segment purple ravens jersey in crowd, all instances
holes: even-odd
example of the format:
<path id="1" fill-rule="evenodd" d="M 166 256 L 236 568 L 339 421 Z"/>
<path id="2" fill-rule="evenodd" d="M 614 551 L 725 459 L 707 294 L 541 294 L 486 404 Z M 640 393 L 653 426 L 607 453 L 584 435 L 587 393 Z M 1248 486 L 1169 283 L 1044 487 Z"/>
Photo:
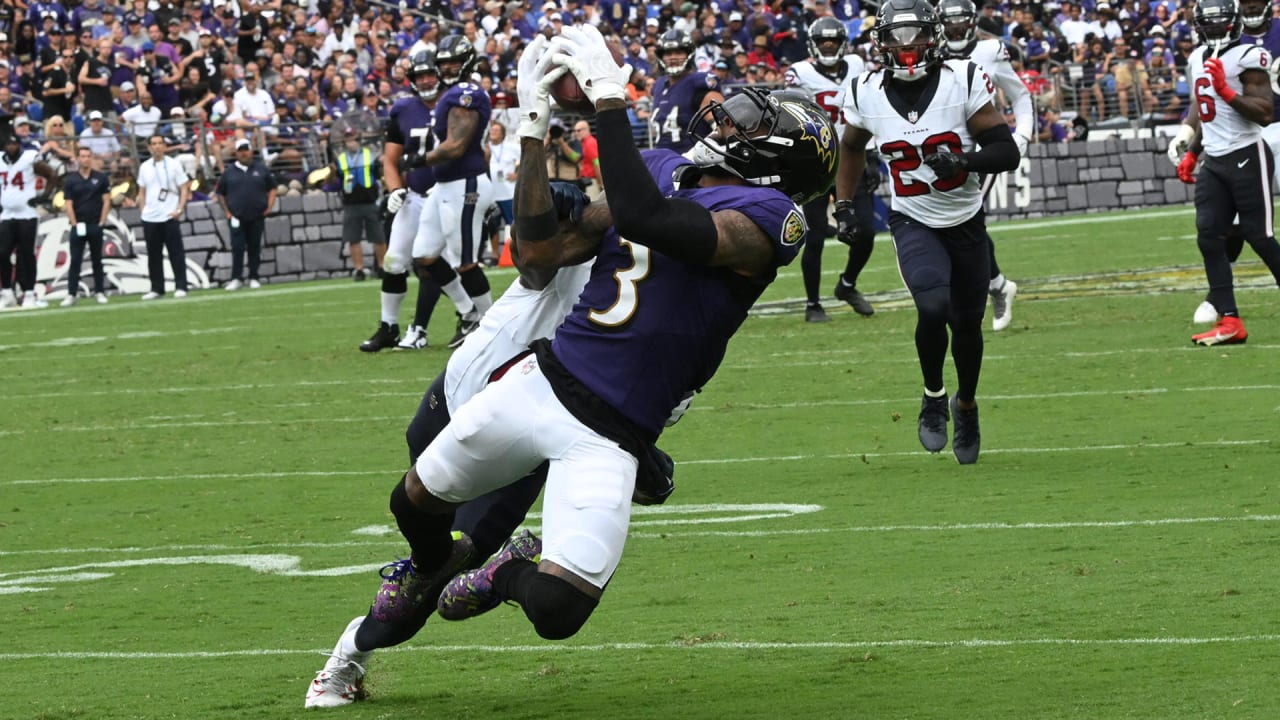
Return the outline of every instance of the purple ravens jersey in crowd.
<path id="1" fill-rule="evenodd" d="M 423 140 L 432 134 L 432 110 L 417 96 L 408 96 L 397 100 L 391 108 L 386 134 L 386 142 L 398 144 L 404 147 L 404 156 L 408 169 L 405 179 L 406 187 L 412 191 L 420 194 L 424 193 L 435 184 L 436 178 L 432 168 L 422 164 L 422 159 L 430 148 L 434 146 L 431 142 L 424 144 Z"/>
<path id="2" fill-rule="evenodd" d="M 488 172 L 488 162 L 485 157 L 483 146 L 487 139 L 487 130 L 491 114 L 491 103 L 488 95 L 478 84 L 463 82 L 447 89 L 441 96 L 437 104 L 434 125 L 438 143 L 447 137 L 448 115 L 454 107 L 477 111 L 480 117 L 476 131 L 461 158 L 436 166 L 436 180 L 443 182 L 474 177 Z"/>
<path id="3" fill-rule="evenodd" d="M 755 222 L 774 243 L 774 265 L 759 277 L 745 278 L 728 268 L 697 266 L 678 261 L 621 238 L 613 227 L 605 233 L 588 282 L 574 308 L 556 333 L 551 347 L 556 357 L 579 382 L 637 426 L 657 438 L 671 412 L 684 395 L 707 384 L 721 363 L 728 341 L 746 317 L 750 307 L 776 275 L 777 268 L 788 264 L 796 257 L 807 229 L 801 212 L 790 198 L 776 189 L 737 185 L 675 190 L 672 173 L 688 161 L 671 150 L 644 151 L 644 160 L 664 196 L 688 199 L 712 211 L 737 210 Z"/>
<path id="4" fill-rule="evenodd" d="M 1274 98 L 1275 121 L 1280 121 L 1280 57 L 1280 23 L 1268 19 L 1268 28 L 1265 34 L 1258 36 L 1254 36 L 1247 33 L 1241 35 L 1240 43 L 1260 45 L 1267 51 L 1270 58 L 1269 72 Z"/>
<path id="5" fill-rule="evenodd" d="M 693 147 L 695 140 L 687 131 L 691 120 L 696 114 L 706 93 L 719 89 L 719 80 L 713 73 L 692 72 L 670 85 L 670 77 L 665 75 L 658 78 L 653 89 L 653 107 L 650 119 L 651 131 L 655 147 L 672 149 L 678 152 L 683 152 Z M 703 121 L 697 126 L 702 134 L 709 133 L 709 126 Z"/>

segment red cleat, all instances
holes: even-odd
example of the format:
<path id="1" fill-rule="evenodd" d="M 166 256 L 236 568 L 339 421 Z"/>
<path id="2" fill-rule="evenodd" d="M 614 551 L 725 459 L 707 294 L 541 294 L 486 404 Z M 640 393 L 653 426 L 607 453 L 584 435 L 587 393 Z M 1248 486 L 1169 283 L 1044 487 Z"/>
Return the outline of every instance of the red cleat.
<path id="1" fill-rule="evenodd" d="M 1210 346 L 1226 344 L 1241 344 L 1247 341 L 1248 334 L 1240 318 L 1228 316 L 1223 316 L 1211 330 L 1193 336 L 1192 341 L 1196 344 L 1204 346 Z"/>

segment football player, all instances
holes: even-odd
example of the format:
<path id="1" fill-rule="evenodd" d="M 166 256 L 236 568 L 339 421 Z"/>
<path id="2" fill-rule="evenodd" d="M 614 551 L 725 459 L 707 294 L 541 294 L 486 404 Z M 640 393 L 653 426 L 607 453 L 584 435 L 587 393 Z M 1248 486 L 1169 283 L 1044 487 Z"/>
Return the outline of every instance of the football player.
<path id="1" fill-rule="evenodd" d="M 665 73 L 656 80 L 652 92 L 652 111 L 650 117 L 650 145 L 682 152 L 693 147 L 694 141 L 689 133 L 691 123 L 702 116 L 702 110 L 714 102 L 721 102 L 725 99 L 720 91 L 718 78 L 712 73 L 694 72 L 694 58 L 695 44 L 689 33 L 673 29 L 663 34 L 659 39 L 656 50 L 657 57 Z M 705 135 L 708 129 L 704 124 L 695 129 Z"/>
<path id="2" fill-rule="evenodd" d="M 11 254 L 16 254 L 17 268 L 17 284 L 21 293 L 22 306 L 28 308 L 43 308 L 48 304 L 35 294 L 36 278 L 36 262 L 35 247 L 40 216 L 35 207 L 37 192 L 44 182 L 53 182 L 54 176 L 53 169 L 40 159 L 36 150 L 23 148 L 21 139 L 9 124 L 10 118 L 4 118 L 4 123 L 0 128 L 0 308 L 13 306 L 19 301 L 13 286 L 13 267 L 10 260 Z"/>
<path id="3" fill-rule="evenodd" d="M 699 166 L 671 151 L 659 150 L 643 155 L 636 149 L 627 115 L 625 81 L 600 33 L 590 26 L 563 29 L 548 59 L 571 70 L 595 107 L 608 214 L 607 230 L 601 234 L 560 235 L 545 169 L 545 147 L 536 132 L 524 133 L 517 191 L 516 244 L 522 263 L 537 272 L 571 266 L 595 255 L 591 275 L 577 304 L 551 340 L 534 342 L 534 351 L 455 413 L 453 419 L 420 456 L 393 495 L 393 512 L 413 552 L 408 572 L 384 583 L 374 606 L 396 612 L 424 586 L 449 571 L 456 545 L 448 534 L 455 504 L 510 483 L 512 477 L 549 460 L 543 507 L 545 543 L 528 533 L 518 536 L 480 568 L 453 578 L 439 597 L 439 612 L 445 618 L 460 619 L 484 613 L 506 599 L 519 603 L 541 638 L 563 639 L 574 635 L 589 618 L 622 556 L 638 462 L 688 388 L 700 387 L 715 374 L 730 338 L 780 268 L 796 256 L 805 234 L 804 218 L 795 205 L 825 191 L 835 170 L 835 141 L 829 117 L 815 105 L 748 89 L 705 110 L 717 129 L 697 141 L 722 149 L 715 164 Z M 537 84 L 543 73 L 521 73 L 520 85 Z M 532 44 L 525 53 L 544 52 Z"/>
<path id="4" fill-rule="evenodd" d="M 841 159 L 836 181 L 837 198 L 848 198 L 864 172 L 866 143 L 873 136 L 889 167 L 892 190 L 890 221 L 900 271 L 919 313 L 914 337 L 925 386 L 917 432 L 922 445 L 931 452 L 939 452 L 947 443 L 947 423 L 954 414 L 953 452 L 961 464 L 976 463 L 981 447 L 976 397 L 983 352 L 982 324 L 990 276 L 990 258 L 979 173 L 994 174 L 1014 169 L 1021 158 L 1009 128 L 993 104 L 994 82 L 977 64 L 964 59 L 944 60 L 940 51 L 944 36 L 937 13 L 927 0 L 886 0 L 880 7 L 870 37 L 882 68 L 863 74 L 845 95 L 844 116 L 847 125 L 840 144 Z M 942 375 L 950 339 L 958 383 L 950 409 Z"/>
<path id="5" fill-rule="evenodd" d="M 1194 9 L 1194 25 L 1204 44 L 1188 57 L 1188 76 L 1197 112 L 1188 120 L 1193 134 L 1178 166 L 1178 176 L 1185 183 L 1196 183 L 1195 196 L 1197 239 L 1209 285 L 1208 301 L 1220 316 L 1213 329 L 1191 336 L 1194 343 L 1205 346 L 1246 342 L 1247 333 L 1235 302 L 1232 272 L 1224 235 L 1237 215 L 1242 235 L 1280 282 L 1280 245 L 1274 237 L 1271 181 L 1274 171 L 1274 156 L 1262 136 L 1262 129 L 1274 120 L 1275 100 L 1269 73 L 1271 59 L 1266 48 L 1240 42 L 1242 23 L 1236 0 L 1202 0 Z M 1198 171 L 1196 167 L 1202 155 L 1205 161 Z"/>
<path id="6" fill-rule="evenodd" d="M 809 59 L 794 64 L 785 73 L 786 86 L 802 92 L 830 115 L 838 133 L 843 128 L 840 107 L 843 88 L 850 86 L 865 69 L 865 63 L 859 55 L 848 53 L 848 31 L 842 22 L 829 16 L 813 21 L 808 30 Z M 871 197 L 880 180 L 878 161 L 869 156 L 866 171 L 852 198 L 837 204 L 837 238 L 849 245 L 848 260 L 834 290 L 835 298 L 847 303 L 859 314 L 870 317 L 874 312 L 873 307 L 856 288 L 858 276 L 867 263 L 874 247 L 874 209 Z M 805 316 L 806 322 L 825 322 L 830 320 L 819 302 L 822 251 L 827 233 L 828 194 L 824 194 L 804 206 L 808 232 L 801 262 L 807 301 Z"/>
<path id="7" fill-rule="evenodd" d="M 1242 28 L 1241 42 L 1258 45 L 1266 50 L 1271 62 L 1268 68 L 1276 104 L 1272 122 L 1263 129 L 1262 137 L 1272 151 L 1273 159 L 1280 153 L 1280 45 L 1280 24 L 1273 23 L 1269 3 L 1264 0 L 1244 0 L 1240 5 Z M 1179 164 L 1194 134 L 1194 128 L 1189 123 L 1194 121 L 1194 112 L 1180 127 L 1178 132 L 1170 142 L 1167 155 L 1175 167 Z M 1244 238 L 1237 221 L 1225 238 L 1228 260 L 1234 264 L 1243 250 Z M 1219 313 L 1206 296 L 1193 315 L 1193 321 L 1198 324 L 1216 323 L 1219 319 Z M 1272 174 L 1273 189 L 1280 186 L 1280 166 Z"/>
<path id="8" fill-rule="evenodd" d="M 400 308 L 407 291 L 407 278 L 412 266 L 412 250 L 426 196 L 436 182 L 433 170 L 421 162 L 435 139 L 430 130 L 433 110 L 440 90 L 438 69 L 429 53 L 422 52 L 413 56 L 407 75 L 414 94 L 395 101 L 390 111 L 385 137 L 383 168 L 387 191 L 386 208 L 393 217 L 384 258 L 381 285 L 381 320 L 377 331 L 359 347 L 363 352 L 374 352 L 397 346 L 401 342 L 398 323 Z M 428 276 L 420 280 L 418 307 L 432 309 L 441 292 L 438 284 Z M 425 330 L 408 339 L 412 348 L 420 337 L 425 347 Z M 428 314 L 416 318 L 413 327 L 424 327 Z M 401 172 L 401 160 L 406 160 L 407 172 Z"/>
<path id="9" fill-rule="evenodd" d="M 1016 121 L 1013 137 L 1021 156 L 1025 156 L 1035 125 L 1034 105 L 1029 91 L 1012 67 L 1007 47 L 1000 38 L 977 38 L 977 9 L 972 0 L 940 0 L 937 7 L 946 37 L 942 55 L 948 59 L 969 59 L 985 71 L 1002 93 L 1007 104 L 1013 107 Z M 993 313 L 992 322 L 993 330 L 1000 331 L 1008 327 L 1012 319 L 1012 304 L 1017 291 L 1017 284 L 1005 278 L 997 262 L 993 243 L 989 237 L 991 278 L 989 288 Z M 984 199 L 996 180 L 996 175 L 987 175 L 983 180 Z"/>
<path id="10" fill-rule="evenodd" d="M 428 271 L 454 303 L 459 313 L 458 331 L 448 345 L 455 349 L 478 324 L 480 318 L 492 304 L 489 284 L 480 262 L 484 247 L 483 223 L 485 210 L 493 203 L 494 194 L 484 149 L 491 108 L 488 92 L 469 80 L 478 55 L 470 41 L 462 35 L 451 35 L 441 41 L 435 57 L 443 90 L 433 120 L 434 133 L 439 142 L 424 155 L 423 162 L 434 169 L 437 185 L 429 197 L 415 238 L 413 257 L 426 263 Z"/>

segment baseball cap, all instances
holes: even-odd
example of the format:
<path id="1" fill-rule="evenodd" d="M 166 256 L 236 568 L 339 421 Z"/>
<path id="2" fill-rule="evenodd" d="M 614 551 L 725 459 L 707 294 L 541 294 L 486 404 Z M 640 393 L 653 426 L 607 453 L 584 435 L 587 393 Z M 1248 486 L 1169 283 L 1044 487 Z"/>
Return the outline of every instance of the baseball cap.
<path id="1" fill-rule="evenodd" d="M 717 70 L 728 70 L 729 66 L 727 62 L 723 60 L 719 60 L 715 62 L 713 67 Z"/>
<path id="2" fill-rule="evenodd" d="M 343 132 L 343 136 L 348 138 L 352 138 L 356 137 L 358 133 L 355 128 L 351 127 L 347 127 Z"/>
<path id="3" fill-rule="evenodd" d="M 170 117 L 185 117 L 185 110 L 180 106 L 174 106 L 170 111 Z"/>
<path id="4" fill-rule="evenodd" d="M 212 34 L 208 28 L 201 26 L 198 31 L 198 36 L 211 36 Z"/>
<path id="5" fill-rule="evenodd" d="M 92 121 L 93 120 L 103 120 L 104 117 L 101 111 L 93 110 L 88 115 L 88 119 Z"/>
<path id="6" fill-rule="evenodd" d="M 181 20 L 177 18 L 170 18 L 166 25 L 171 26 L 176 26 L 174 25 L 181 26 Z"/>
<path id="7" fill-rule="evenodd" d="M 151 52 L 155 50 L 155 46 L 154 43 L 150 41 L 147 41 L 142 44 L 141 48 L 143 52 Z"/>
<path id="8" fill-rule="evenodd" d="M 729 16 L 729 22 L 739 21 L 743 21 L 743 17 L 742 13 L 737 11 L 732 11 Z"/>
<path id="9" fill-rule="evenodd" d="M 235 150 L 238 151 L 248 149 L 252 149 L 252 145 L 248 140 L 244 139 L 239 139 L 235 144 Z"/>
<path id="10" fill-rule="evenodd" d="M 7 33 L 1 32 L 0 33 L 0 42 L 6 42 L 8 41 L 8 37 Z"/>
<path id="11" fill-rule="evenodd" d="M 563 22 L 563 16 L 559 13 L 552 13 L 549 17 L 550 22 Z"/>
<path id="12" fill-rule="evenodd" d="M 135 14 L 129 13 L 125 19 L 127 24 L 140 24 L 142 19 Z"/>
<path id="13" fill-rule="evenodd" d="M 137 89 L 133 82 L 129 81 L 124 81 L 120 86 L 120 91 L 131 91 Z"/>

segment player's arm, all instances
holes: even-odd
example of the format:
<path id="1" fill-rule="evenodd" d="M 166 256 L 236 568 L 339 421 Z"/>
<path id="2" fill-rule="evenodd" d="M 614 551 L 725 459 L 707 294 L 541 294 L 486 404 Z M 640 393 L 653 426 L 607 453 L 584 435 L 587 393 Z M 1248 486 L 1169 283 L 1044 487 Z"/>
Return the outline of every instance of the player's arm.
<path id="1" fill-rule="evenodd" d="M 963 172 L 998 173 L 1010 171 L 1017 167 L 1021 157 L 1011 132 L 1001 113 L 990 102 L 986 102 L 968 118 L 967 125 L 970 134 L 979 146 L 978 150 L 959 153 L 941 151 L 924 157 L 924 161 L 934 172 L 939 179 L 953 178 Z"/>
<path id="2" fill-rule="evenodd" d="M 872 136 L 870 132 L 863 128 L 847 125 L 842 135 L 839 147 L 839 155 L 835 186 L 837 205 L 841 202 L 851 202 L 858 184 L 862 179 L 866 166 L 866 147 Z"/>
<path id="3" fill-rule="evenodd" d="M 1016 135 L 1026 142 L 1019 143 L 1021 151 L 1029 142 L 1035 127 L 1035 118 L 1031 93 L 1016 73 L 1008 60 L 1001 60 L 996 63 L 993 80 L 1005 96 L 1007 103 L 1013 107 L 1016 120 Z"/>
<path id="4" fill-rule="evenodd" d="M 426 154 L 424 158 L 425 164 L 432 166 L 459 159 L 465 152 L 475 134 L 479 129 L 479 112 L 460 107 L 454 107 L 449 110 L 447 117 L 447 126 L 446 137 L 440 144 Z"/>
<path id="5" fill-rule="evenodd" d="M 623 237 L 677 260 L 696 265 L 727 267 L 742 275 L 753 276 L 768 270 L 774 256 L 772 243 L 760 228 L 736 210 L 714 213 L 691 200 L 664 197 L 640 155 L 632 137 L 624 98 L 608 98 L 597 102 L 598 143 L 603 184 L 613 190 L 606 196 L 617 232 Z"/>
<path id="6" fill-rule="evenodd" d="M 545 146 L 538 138 L 522 137 L 520 162 L 518 167 L 514 199 L 513 258 L 526 285 L 534 289 L 542 289 L 549 284 L 559 268 L 582 262 L 595 255 L 605 231 L 612 222 L 605 202 L 596 203 L 582 211 L 581 220 L 575 222 L 570 208 L 557 208 L 546 169 Z M 564 227 L 566 218 L 569 225 L 578 227 Z"/>
<path id="7" fill-rule="evenodd" d="M 384 183 L 388 193 L 405 187 L 405 182 L 399 167 L 399 159 L 404 155 L 405 149 L 404 144 L 394 143 L 388 140 L 384 146 L 383 162 L 382 168 Z"/>
<path id="8" fill-rule="evenodd" d="M 1244 90 L 1228 101 L 1229 105 L 1247 119 L 1263 126 L 1271 124 L 1274 119 L 1274 100 L 1268 73 L 1257 68 L 1243 71 L 1239 77 Z"/>

